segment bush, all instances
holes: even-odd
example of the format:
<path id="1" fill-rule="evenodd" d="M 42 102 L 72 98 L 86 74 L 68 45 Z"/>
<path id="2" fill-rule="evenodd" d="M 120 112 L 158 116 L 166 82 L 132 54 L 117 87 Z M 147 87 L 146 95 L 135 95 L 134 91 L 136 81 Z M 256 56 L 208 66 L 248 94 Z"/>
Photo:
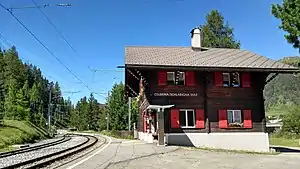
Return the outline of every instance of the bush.
<path id="1" fill-rule="evenodd" d="M 125 139 L 134 139 L 133 136 L 133 131 L 112 131 L 114 130 L 110 131 L 108 131 L 104 130 L 100 132 L 101 134 L 116 138 Z"/>
<path id="2" fill-rule="evenodd" d="M 281 130 L 278 134 L 285 137 L 290 138 L 296 138 L 300 136 L 300 107 L 292 106 L 288 111 L 283 117 L 282 122 L 283 120 L 283 125 Z"/>

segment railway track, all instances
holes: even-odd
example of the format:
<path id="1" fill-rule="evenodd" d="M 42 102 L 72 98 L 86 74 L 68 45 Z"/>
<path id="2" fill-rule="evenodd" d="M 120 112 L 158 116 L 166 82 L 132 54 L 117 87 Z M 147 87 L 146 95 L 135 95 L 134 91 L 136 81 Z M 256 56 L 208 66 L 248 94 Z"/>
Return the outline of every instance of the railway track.
<path id="1" fill-rule="evenodd" d="M 94 136 L 74 134 L 75 135 L 69 135 L 69 140 L 65 141 L 58 141 L 54 143 L 50 146 L 42 146 L 37 147 L 33 150 L 28 149 L 23 151 L 18 151 L 14 153 L 8 154 L 4 157 L 0 157 L 0 169 L 23 168 L 31 169 L 34 168 L 41 168 L 46 166 L 54 162 L 68 157 L 86 149 L 94 145 L 98 142 L 98 138 Z"/>
<path id="2" fill-rule="evenodd" d="M 14 155 L 23 153 L 32 151 L 47 147 L 48 147 L 58 144 L 65 142 L 70 140 L 71 138 L 66 135 L 63 135 L 62 138 L 48 143 L 38 145 L 30 147 L 23 148 L 12 151 L 11 151 L 0 153 L 0 159 L 6 157 Z"/>

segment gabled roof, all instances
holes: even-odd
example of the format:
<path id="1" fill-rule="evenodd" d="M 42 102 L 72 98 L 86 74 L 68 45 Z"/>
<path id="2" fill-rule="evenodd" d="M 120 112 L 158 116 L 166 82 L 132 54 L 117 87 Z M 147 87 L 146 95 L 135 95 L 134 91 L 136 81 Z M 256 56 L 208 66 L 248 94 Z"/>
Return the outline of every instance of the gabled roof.
<path id="1" fill-rule="evenodd" d="M 130 46 L 125 48 L 126 57 L 125 62 L 126 67 L 134 66 L 155 67 L 183 67 L 206 68 L 222 68 L 251 69 L 255 70 L 255 69 L 272 71 L 295 72 L 299 70 L 299 69 L 290 65 L 275 61 L 252 52 L 240 49 L 211 48 L 204 50 L 194 50 L 190 47 L 160 47 Z"/>

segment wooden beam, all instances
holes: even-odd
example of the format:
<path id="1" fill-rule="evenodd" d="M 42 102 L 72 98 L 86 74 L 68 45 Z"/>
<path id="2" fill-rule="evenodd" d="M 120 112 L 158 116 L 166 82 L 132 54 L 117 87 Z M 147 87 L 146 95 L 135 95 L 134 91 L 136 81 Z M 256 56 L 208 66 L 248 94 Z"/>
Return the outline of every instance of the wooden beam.
<path id="1" fill-rule="evenodd" d="M 273 74 L 270 78 L 266 80 L 266 85 L 268 83 L 276 77 L 279 73 L 274 73 L 276 74 Z"/>
<path id="2" fill-rule="evenodd" d="M 137 94 L 127 83 L 126 86 L 126 87 L 137 96 L 138 96 L 138 92 Z"/>
<path id="3" fill-rule="evenodd" d="M 144 78 L 142 74 L 139 70 L 135 69 L 134 69 L 138 74 L 145 84 L 146 85 L 148 85 L 148 83 L 145 77 Z"/>
<path id="4" fill-rule="evenodd" d="M 127 69 L 127 70 L 133 77 L 139 81 L 140 80 L 131 70 Z"/>

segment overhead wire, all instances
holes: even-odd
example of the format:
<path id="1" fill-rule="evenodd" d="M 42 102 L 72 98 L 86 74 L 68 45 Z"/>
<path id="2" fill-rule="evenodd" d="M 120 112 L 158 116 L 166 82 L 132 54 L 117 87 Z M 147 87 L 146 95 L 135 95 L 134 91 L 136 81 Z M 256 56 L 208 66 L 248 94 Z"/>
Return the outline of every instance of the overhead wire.
<path id="1" fill-rule="evenodd" d="M 64 41 L 72 50 L 77 56 L 77 57 L 81 58 L 78 52 L 77 51 L 70 43 L 57 27 L 55 25 L 47 15 L 36 2 L 37 1 L 33 0 L 32 1 L 39 10 L 41 13 L 45 18 L 51 25 L 54 29 L 60 36 Z M 93 83 L 95 73 L 94 71 L 92 77 L 92 81 Z M 88 67 L 89 70 L 93 71 L 89 66 Z M 92 92 L 90 89 L 91 92 L 96 94 L 96 92 Z M 103 97 L 102 94 L 101 97 Z"/>
<path id="2" fill-rule="evenodd" d="M 4 6 L 5 5 L 0 4 L 1 7 L 10 13 L 13 18 L 29 33 L 30 33 L 39 44 L 43 46 L 46 51 L 53 57 L 62 65 L 66 68 L 69 73 L 70 73 L 82 84 L 91 92 L 92 92 L 92 91 L 87 84 L 84 83 L 70 68 L 62 62 L 60 58 L 55 55 L 39 38 L 37 38 L 33 32 L 28 29 L 26 25 L 13 14 L 9 9 Z"/>

